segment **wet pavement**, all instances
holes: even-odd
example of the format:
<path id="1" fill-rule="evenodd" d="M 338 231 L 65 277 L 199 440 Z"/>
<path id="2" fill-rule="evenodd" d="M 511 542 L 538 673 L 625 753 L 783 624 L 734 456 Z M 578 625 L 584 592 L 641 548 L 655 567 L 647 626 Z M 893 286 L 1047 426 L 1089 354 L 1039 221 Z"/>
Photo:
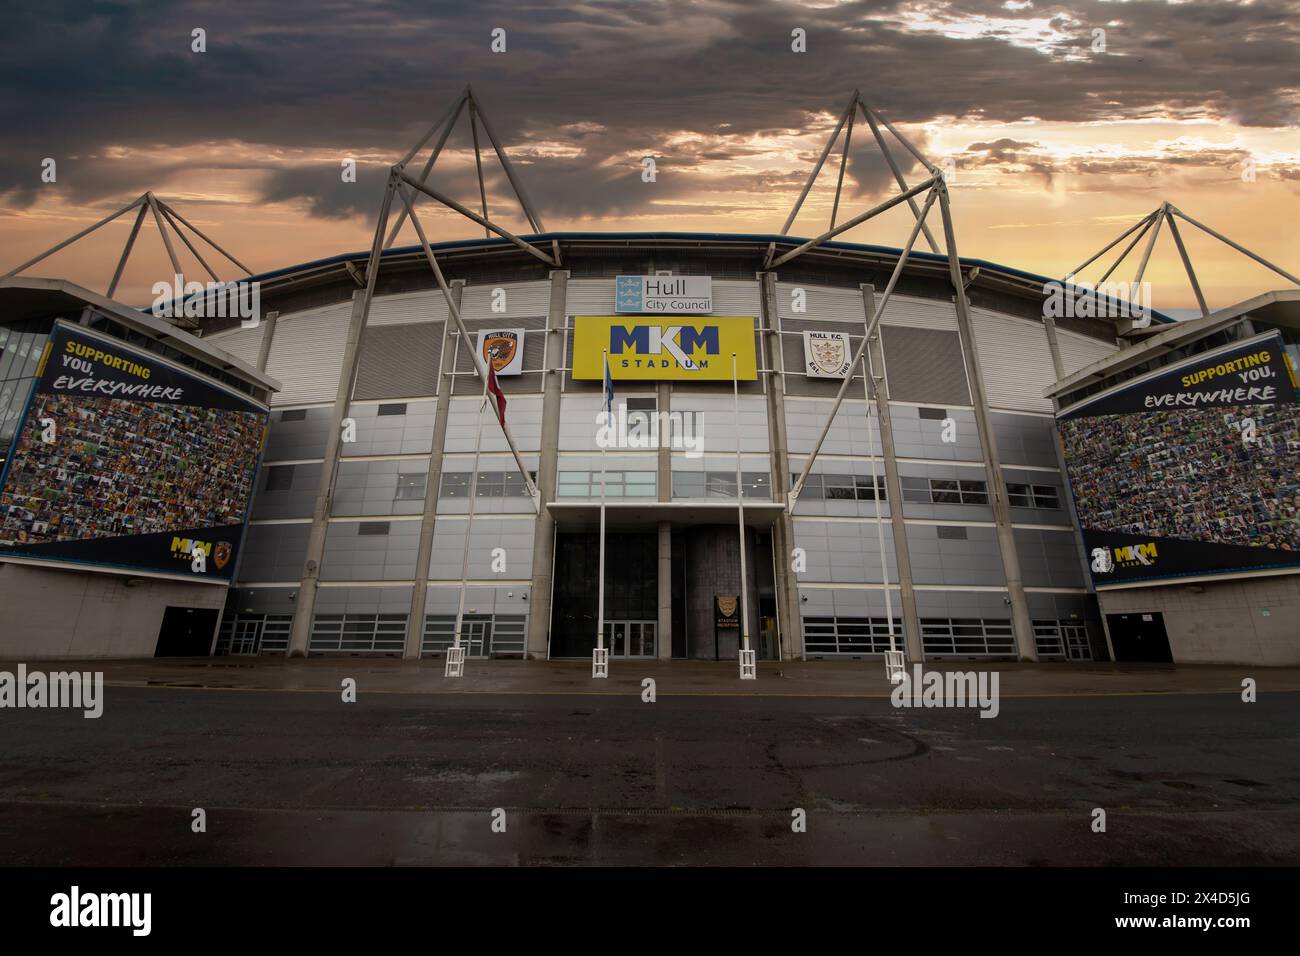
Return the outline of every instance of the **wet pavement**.
<path id="1" fill-rule="evenodd" d="M 0 865 L 273 864 L 1043 865 L 1294 864 L 1300 861 L 1300 699 L 1293 671 L 1221 668 L 1001 667 L 1002 707 L 997 719 L 981 719 L 975 710 L 893 708 L 878 665 L 767 665 L 757 682 L 738 682 L 730 665 L 619 664 L 609 682 L 592 682 L 582 666 L 469 661 L 464 681 L 444 681 L 439 666 L 359 661 L 100 663 L 109 681 L 103 718 L 89 721 L 70 711 L 0 709 Z M 338 687 L 343 675 L 358 681 L 357 702 L 343 703 Z M 1241 702 L 1241 676 L 1259 681 L 1258 703 Z M 656 676 L 657 700 L 642 702 L 640 676 Z M 191 830 L 193 808 L 206 810 L 206 833 Z M 1093 833 L 1094 808 L 1106 810 L 1106 833 Z M 806 832 L 791 828 L 795 809 L 806 814 Z"/>

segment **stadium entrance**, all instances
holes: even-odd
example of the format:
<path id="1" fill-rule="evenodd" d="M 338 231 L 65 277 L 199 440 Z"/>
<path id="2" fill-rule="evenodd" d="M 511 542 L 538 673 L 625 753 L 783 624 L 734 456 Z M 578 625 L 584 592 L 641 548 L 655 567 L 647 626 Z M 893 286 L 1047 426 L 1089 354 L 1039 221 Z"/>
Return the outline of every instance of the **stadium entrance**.
<path id="1" fill-rule="evenodd" d="M 606 532 L 604 643 L 613 659 L 670 659 L 736 660 L 741 645 L 739 536 L 735 525 L 714 524 L 673 527 L 666 521 L 653 532 L 629 525 Z M 599 533 L 585 528 L 559 532 L 556 537 L 549 656 L 554 659 L 590 659 L 595 644 L 598 618 Z M 780 651 L 770 531 L 746 527 L 746 553 L 750 644 L 762 659 L 778 659 Z"/>
<path id="2" fill-rule="evenodd" d="M 1156 613 L 1111 614 L 1106 617 L 1116 662 L 1129 662 L 1173 663 L 1173 658 L 1162 614 Z"/>

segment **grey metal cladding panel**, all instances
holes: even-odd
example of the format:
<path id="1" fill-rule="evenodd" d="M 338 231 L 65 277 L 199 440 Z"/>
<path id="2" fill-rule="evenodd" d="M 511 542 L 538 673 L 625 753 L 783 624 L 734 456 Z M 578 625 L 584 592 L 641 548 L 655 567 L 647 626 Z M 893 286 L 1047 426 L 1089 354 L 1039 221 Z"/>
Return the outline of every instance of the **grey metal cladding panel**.
<path id="1" fill-rule="evenodd" d="M 921 410 L 914 406 L 891 404 L 890 412 L 896 455 L 900 458 L 923 458 L 962 461 L 982 461 L 983 453 L 973 412 L 967 409 L 953 408 L 943 409 L 945 417 L 952 419 L 955 425 L 954 442 L 943 442 L 944 424 L 942 419 L 921 417 Z"/>
<path id="2" fill-rule="evenodd" d="M 1055 381 L 1054 369 L 1043 323 L 1005 316 L 990 310 L 974 308 L 971 321 L 989 406 L 1048 412 L 1052 410 L 1051 401 L 1043 396 L 1043 390 Z"/>
<path id="3" fill-rule="evenodd" d="M 918 614 L 923 619 L 928 617 L 953 618 L 984 618 L 1010 620 L 1011 610 L 1003 594 L 990 592 L 950 591 L 924 591 L 916 591 Z"/>
<path id="4" fill-rule="evenodd" d="M 265 322 L 260 322 L 257 326 L 250 328 L 239 327 L 212 335 L 203 337 L 203 341 L 224 350 L 256 367 L 258 360 L 266 326 Z"/>
<path id="5" fill-rule="evenodd" d="M 794 523 L 795 546 L 804 548 L 807 556 L 807 570 L 796 575 L 800 582 L 881 583 L 880 543 L 875 522 L 817 522 L 800 520 Z M 884 529 L 883 541 L 887 571 L 891 582 L 896 582 L 898 578 L 894 556 L 892 534 L 889 529 Z"/>
<path id="6" fill-rule="evenodd" d="M 909 401 L 943 404 L 971 405 L 971 399 L 961 352 L 960 340 L 956 332 L 882 325 L 881 331 L 890 398 L 896 401 Z"/>
<path id="7" fill-rule="evenodd" d="M 322 457 L 331 420 L 332 409 L 326 406 L 302 410 L 306 416 L 301 420 L 283 420 L 284 412 L 277 409 L 271 413 L 268 443 L 263 462 L 310 459 Z"/>
<path id="8" fill-rule="evenodd" d="M 367 581 L 390 580 L 409 580 L 414 578 L 418 542 L 421 522 L 413 520 L 389 521 L 388 535 L 358 534 L 362 522 L 332 522 L 329 526 L 320 574 L 322 580 Z"/>
<path id="9" fill-rule="evenodd" d="M 615 315 L 615 291 L 616 283 L 613 278 L 587 279 L 570 279 L 566 284 L 566 315 Z"/>
<path id="10" fill-rule="evenodd" d="M 357 379 L 353 395 L 355 400 L 427 396 L 436 394 L 443 328 L 441 323 L 426 322 L 422 323 L 386 325 L 368 328 L 365 332 Z"/>
<path id="11" fill-rule="evenodd" d="M 318 488 L 322 466 L 319 462 L 318 463 L 263 467 L 258 479 L 257 489 L 252 502 L 251 519 L 258 520 L 311 517 Z M 266 486 L 272 468 L 293 468 L 289 489 L 279 491 L 267 491 Z"/>
<path id="12" fill-rule="evenodd" d="M 1020 557 L 1024 585 L 1031 587 L 1084 587 L 1080 562 L 1073 533 L 1016 528 L 1014 532 L 1017 551 Z"/>
<path id="13" fill-rule="evenodd" d="M 420 454 L 430 451 L 436 415 L 436 401 L 420 401 L 397 402 L 374 405 L 357 404 L 350 408 L 349 413 L 356 423 L 355 440 L 341 445 L 343 458 L 371 455 Z M 398 415 L 380 415 L 380 409 L 389 404 L 405 406 L 405 413 Z"/>
<path id="14" fill-rule="evenodd" d="M 315 614 L 409 614 L 411 598 L 411 585 L 391 587 L 338 587 L 322 588 L 318 591 L 315 604 Z"/>
<path id="15" fill-rule="evenodd" d="M 238 573 L 238 581 L 296 582 L 301 578 L 311 526 L 307 523 L 295 524 L 253 524 L 248 527 L 242 548 Z"/>
<path id="16" fill-rule="evenodd" d="M 713 288 L 713 314 L 725 316 L 759 316 L 761 309 L 761 286 L 757 280 L 732 280 L 714 279 L 712 284 Z"/>
<path id="17" fill-rule="evenodd" d="M 336 396 L 352 302 L 344 303 L 278 318 L 266 373 L 281 382 L 283 389 L 271 399 L 276 406 L 332 401 Z"/>
<path id="18" fill-rule="evenodd" d="M 332 514 L 336 516 L 384 516 L 400 514 L 416 514 L 423 511 L 423 497 L 397 500 L 396 496 L 399 474 L 427 475 L 427 462 L 418 461 L 344 461 L 339 464 Z"/>
<path id="19" fill-rule="evenodd" d="M 230 609 L 242 613 L 257 613 L 291 615 L 295 612 L 295 603 L 293 597 L 296 593 L 297 584 L 290 586 L 271 588 L 232 588 L 228 604 L 227 617 L 231 613 Z"/>
<path id="20" fill-rule="evenodd" d="M 950 300 L 936 300 L 896 294 L 891 296 L 881 319 L 882 324 L 928 329 L 949 330 L 955 331 L 957 327 L 955 304 Z M 883 287 L 876 291 L 875 299 L 878 312 L 883 295 Z"/>
<path id="21" fill-rule="evenodd" d="M 1002 414 L 994 412 L 990 416 L 1002 463 L 1008 467 L 1017 464 L 1058 467 L 1054 421 L 1047 417 Z"/>
<path id="22" fill-rule="evenodd" d="M 374 296 L 367 321 L 367 335 L 372 328 L 392 325 L 446 321 L 447 309 L 445 298 L 440 289 L 415 293 L 386 296 Z"/>
<path id="23" fill-rule="evenodd" d="M 469 328 L 473 329 L 480 326 L 470 325 L 472 321 L 483 320 L 494 326 L 514 326 L 516 318 L 525 317 L 546 316 L 549 310 L 551 283 L 547 280 L 509 283 L 494 283 L 464 287 L 460 304 L 460 311 Z M 493 304 L 498 301 L 504 306 L 504 312 L 493 312 Z M 498 288 L 502 292 L 499 298 L 493 294 Z"/>
<path id="24" fill-rule="evenodd" d="M 994 527 L 964 526 L 968 537 L 964 540 L 938 538 L 936 526 L 908 524 L 906 528 L 914 582 L 920 585 L 1005 586 L 1005 580 Z"/>
<path id="25" fill-rule="evenodd" d="M 1067 376 L 1086 366 L 1114 354 L 1118 350 L 1114 342 L 1106 342 L 1069 333 L 1058 328 L 1057 338 L 1064 371 Z"/>
<path id="26" fill-rule="evenodd" d="M 865 317 L 863 294 L 858 290 L 821 287 L 803 283 L 777 282 L 775 291 L 776 303 L 783 328 L 790 328 L 786 320 L 824 320 L 853 323 L 862 330 Z M 798 313 L 793 311 L 795 289 L 803 288 L 806 311 Z M 821 326 L 826 327 L 826 321 L 821 321 Z"/>
<path id="27" fill-rule="evenodd" d="M 1066 620 L 1077 618 L 1082 622 L 1088 615 L 1088 597 L 1082 594 L 1046 593 L 1031 593 L 1026 595 L 1031 619 Z"/>
<path id="28" fill-rule="evenodd" d="M 469 579 L 491 579 L 495 577 L 510 579 L 525 579 L 530 577 L 535 523 L 527 520 L 475 517 L 467 574 Z M 440 520 L 436 525 L 432 543 L 429 576 L 432 581 L 460 579 L 465 555 L 465 520 Z M 495 548 L 504 550 L 504 572 L 498 572 L 493 568 Z"/>

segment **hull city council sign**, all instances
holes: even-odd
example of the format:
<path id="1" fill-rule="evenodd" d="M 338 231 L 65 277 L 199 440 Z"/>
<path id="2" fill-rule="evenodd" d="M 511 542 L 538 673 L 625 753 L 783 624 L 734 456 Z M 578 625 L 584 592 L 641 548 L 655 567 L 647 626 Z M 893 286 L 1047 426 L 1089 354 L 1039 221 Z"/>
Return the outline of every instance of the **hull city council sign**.
<path id="1" fill-rule="evenodd" d="M 739 380 L 752 381 L 757 378 L 753 317 L 708 317 L 686 319 L 658 316 L 639 318 L 616 316 L 575 316 L 573 375 L 575 379 L 603 380 L 603 353 L 608 350 L 611 379 L 623 380 L 731 381 L 733 374 L 732 353 L 736 353 L 736 375 Z"/>
<path id="2" fill-rule="evenodd" d="M 711 277 L 705 276 L 631 276 L 621 275 L 616 277 L 616 291 L 615 312 L 622 314 L 709 314 L 713 311 Z"/>

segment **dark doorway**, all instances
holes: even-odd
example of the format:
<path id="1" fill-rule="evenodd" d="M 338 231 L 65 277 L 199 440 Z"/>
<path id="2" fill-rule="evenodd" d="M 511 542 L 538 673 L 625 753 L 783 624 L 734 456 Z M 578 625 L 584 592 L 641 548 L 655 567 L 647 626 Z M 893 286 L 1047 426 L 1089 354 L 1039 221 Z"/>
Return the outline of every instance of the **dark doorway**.
<path id="1" fill-rule="evenodd" d="M 165 611 L 156 646 L 155 657 L 179 657 L 208 656 L 211 652 L 213 636 L 217 626 L 218 609 L 189 608 L 168 606 Z"/>
<path id="2" fill-rule="evenodd" d="M 1157 612 L 1145 613 L 1117 614 L 1107 615 L 1107 622 L 1116 661 L 1131 662 L 1173 663 L 1173 659 L 1162 614 Z"/>
<path id="3" fill-rule="evenodd" d="M 647 655 L 647 644 L 655 639 L 651 630 L 647 639 L 647 626 L 655 627 L 658 611 L 658 533 L 607 532 L 605 563 L 605 622 L 612 656 L 654 656 L 653 647 Z M 555 658 L 589 658 L 596 643 L 596 634 L 599 561 L 599 534 L 591 532 L 557 534 L 555 553 L 550 657 Z"/>

